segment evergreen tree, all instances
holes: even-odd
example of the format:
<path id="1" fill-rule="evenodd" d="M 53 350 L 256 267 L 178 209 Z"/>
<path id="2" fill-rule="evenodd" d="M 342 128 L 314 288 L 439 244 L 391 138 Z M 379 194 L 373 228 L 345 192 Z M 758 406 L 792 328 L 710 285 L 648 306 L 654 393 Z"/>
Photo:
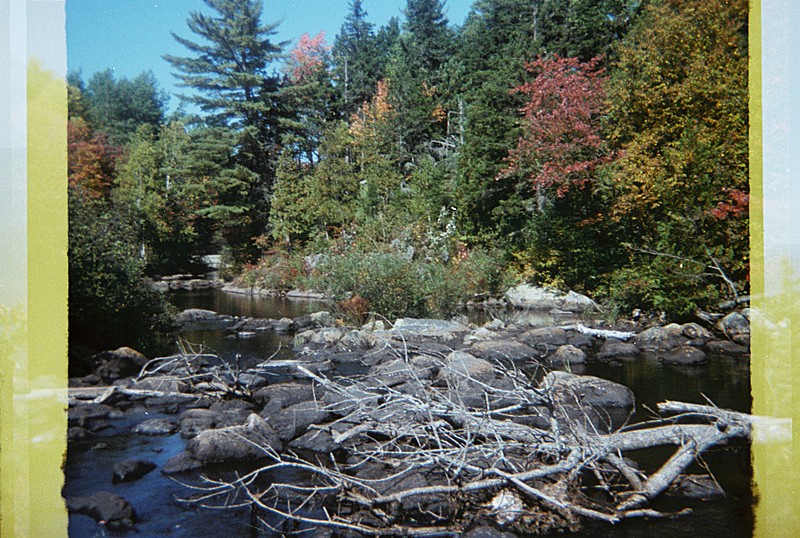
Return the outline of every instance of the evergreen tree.
<path id="1" fill-rule="evenodd" d="M 268 215 L 268 199 L 274 176 L 274 166 L 279 140 L 279 76 L 268 72 L 271 63 L 281 57 L 282 45 L 271 42 L 277 24 L 261 25 L 262 3 L 256 0 L 203 0 L 214 11 L 215 15 L 193 12 L 187 22 L 191 31 L 201 38 L 202 42 L 191 41 L 173 34 L 176 40 L 193 53 L 192 57 L 165 56 L 175 69 L 182 85 L 194 89 L 199 93 L 183 97 L 209 115 L 204 119 L 208 125 L 226 129 L 234 134 L 234 150 L 229 168 L 221 175 L 217 191 L 226 194 L 227 199 L 220 208 L 209 208 L 208 214 L 222 220 L 223 231 L 236 259 L 243 261 L 253 259 L 258 254 L 253 239 L 265 233 Z"/>
<path id="2" fill-rule="evenodd" d="M 163 121 L 165 104 L 167 100 L 166 95 L 158 89 L 157 83 L 152 72 L 144 72 L 132 80 L 124 78 L 116 79 L 112 70 L 108 69 L 92 75 L 82 94 L 81 105 L 91 128 L 96 132 L 103 133 L 112 145 L 121 146 L 130 141 L 139 126 L 146 124 L 156 126 Z M 78 84 L 72 86 L 80 91 L 82 84 L 78 80 L 72 79 Z M 74 109 L 74 113 L 81 113 Z M 77 102 L 73 106 L 79 106 Z"/>
<path id="3" fill-rule="evenodd" d="M 367 13 L 363 8 L 361 0 L 351 0 L 350 9 L 338 34 L 335 38 L 332 52 L 334 67 L 333 71 L 336 84 L 340 91 L 342 115 L 347 118 L 374 95 L 376 85 L 381 77 L 382 64 L 378 44 L 373 28 L 373 24 L 367 21 Z"/>
<path id="4" fill-rule="evenodd" d="M 454 35 L 448 26 L 443 4 L 440 0 L 408 0 L 405 12 L 406 20 L 403 26 L 403 31 L 397 40 L 387 70 L 391 90 L 390 99 L 392 106 L 404 112 L 396 116 L 395 128 L 401 148 L 407 154 L 406 159 L 411 160 L 415 154 L 431 150 L 431 140 L 445 136 L 447 113 L 445 105 L 447 97 L 443 84 L 445 80 L 443 69 L 453 50 Z"/>

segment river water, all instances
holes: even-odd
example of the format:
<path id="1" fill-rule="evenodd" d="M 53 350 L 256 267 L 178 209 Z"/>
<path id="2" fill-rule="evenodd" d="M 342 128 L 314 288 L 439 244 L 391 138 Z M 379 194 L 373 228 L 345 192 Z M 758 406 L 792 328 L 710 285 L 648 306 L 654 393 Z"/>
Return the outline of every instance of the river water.
<path id="1" fill-rule="evenodd" d="M 114 463 L 127 459 L 147 459 L 161 466 L 186 447 L 179 433 L 165 437 L 142 436 L 129 433 L 133 426 L 146 419 L 162 416 L 139 409 L 109 422 L 110 426 L 93 439 L 70 443 L 65 468 L 64 497 L 83 496 L 98 491 L 111 491 L 127 498 L 136 509 L 139 520 L 136 531 L 115 533 L 101 528 L 89 517 L 70 515 L 69 535 L 76 537 L 115 536 L 173 536 L 188 537 L 225 536 L 230 538 L 255 536 L 247 510 L 208 510 L 186 505 L 176 499 L 187 496 L 187 488 L 155 471 L 135 482 L 111 485 Z M 624 384 L 632 389 L 636 397 L 636 410 L 631 420 L 637 422 L 650 418 L 657 403 L 666 400 L 706 403 L 710 401 L 720 407 L 746 412 L 750 410 L 749 362 L 731 357 L 712 357 L 707 364 L 686 369 L 662 365 L 654 356 L 643 355 L 634 359 L 613 364 L 591 362 L 580 370 L 573 366 L 573 372 L 593 375 Z M 753 528 L 750 453 L 744 442 L 708 451 L 703 457 L 703 462 L 728 494 L 727 499 L 692 504 L 693 513 L 673 520 L 631 521 L 616 526 L 591 529 L 579 536 L 635 537 L 674 536 L 743 538 L 751 536 Z M 229 315 L 268 318 L 294 317 L 326 308 L 323 303 L 236 295 L 213 290 L 171 293 L 170 297 L 179 309 L 202 308 Z M 225 331 L 195 331 L 178 335 L 185 341 L 231 360 L 237 354 L 249 362 L 260 362 L 274 355 L 281 359 L 291 357 L 291 337 L 263 331 L 248 339 L 231 338 Z M 652 470 L 669 456 L 669 450 L 653 450 L 637 453 L 635 458 L 645 470 Z M 529 319 L 535 326 L 563 322 L 547 314 Z M 656 507 L 666 510 L 683 508 L 686 502 L 661 501 Z M 473 312 L 468 316 L 477 322 L 487 318 L 486 313 Z M 704 472 L 699 464 L 691 472 Z"/>

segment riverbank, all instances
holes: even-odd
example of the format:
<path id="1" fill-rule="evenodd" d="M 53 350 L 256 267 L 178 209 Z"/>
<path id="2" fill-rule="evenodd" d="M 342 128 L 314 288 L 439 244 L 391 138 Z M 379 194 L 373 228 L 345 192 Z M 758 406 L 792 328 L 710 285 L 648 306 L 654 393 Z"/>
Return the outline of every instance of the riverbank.
<path id="1" fill-rule="evenodd" d="M 279 467 L 299 465 L 290 454 L 302 454 L 316 462 L 314 454 L 333 454 L 339 462 L 353 463 L 380 447 L 394 446 L 393 437 L 379 425 L 391 425 L 393 417 L 411 412 L 398 403 L 426 394 L 447 405 L 459 404 L 469 413 L 484 416 L 490 408 L 501 418 L 546 432 L 552 427 L 553 408 L 529 400 L 521 416 L 513 410 L 520 395 L 541 394 L 549 370 L 579 381 L 568 394 L 579 394 L 595 425 L 612 432 L 635 409 L 630 390 L 618 383 L 577 375 L 590 372 L 595 365 L 643 361 L 688 377 L 721 361 L 747 362 L 746 346 L 734 349 L 722 332 L 716 334 L 696 324 L 645 327 L 631 322 L 589 322 L 534 328 L 511 317 L 477 326 L 461 321 L 401 319 L 392 324 L 378 319 L 362 327 L 344 326 L 332 316 L 321 313 L 288 319 L 237 318 L 208 311 L 187 311 L 178 318 L 183 325 L 224 327 L 232 337 L 246 339 L 249 333 L 278 330 L 294 334 L 291 358 L 250 365 L 228 365 L 207 354 L 186 355 L 150 360 L 129 351 L 107 353 L 95 358 L 93 377 L 71 380 L 71 446 L 96 446 L 111 428 L 128 437 L 166 436 L 180 452 L 154 463 L 159 471 L 195 485 L 200 471 L 228 478 L 233 471 L 250 472 L 254 461 Z M 379 495 L 441 484 L 441 470 L 405 476 L 402 484 L 381 474 L 380 467 L 353 468 L 354 480 L 385 481 Z M 418 517 L 420 506 L 403 501 L 392 519 L 406 525 Z M 558 510 L 525 500 L 526 509 L 544 511 L 564 525 Z M 499 526 L 496 515 L 484 510 L 473 526 Z M 454 425 L 446 419 L 434 429 L 449 436 Z M 146 514 L 155 508 L 139 505 L 135 513 Z M 482 465 L 492 464 L 482 444 Z M 525 372 L 526 386 L 512 372 Z M 424 505 L 425 514 L 435 507 L 433 501 Z M 452 510 L 449 500 L 436 509 Z M 101 513 L 85 508 L 72 512 Z M 271 522 L 269 514 L 263 507 L 260 512 Z M 131 525 L 147 525 L 133 518 Z"/>

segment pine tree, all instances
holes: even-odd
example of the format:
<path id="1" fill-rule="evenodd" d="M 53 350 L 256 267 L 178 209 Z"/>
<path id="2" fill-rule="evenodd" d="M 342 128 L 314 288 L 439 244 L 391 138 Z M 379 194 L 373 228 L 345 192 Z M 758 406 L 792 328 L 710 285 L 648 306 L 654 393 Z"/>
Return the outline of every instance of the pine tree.
<path id="1" fill-rule="evenodd" d="M 203 41 L 197 42 L 174 35 L 175 39 L 193 53 L 192 57 L 164 56 L 176 70 L 182 86 L 194 89 L 197 93 L 182 97 L 206 112 L 205 123 L 235 133 L 234 149 L 230 165 L 220 177 L 219 193 L 226 193 L 227 199 L 220 208 L 209 208 L 209 215 L 222 220 L 223 231 L 236 259 L 244 261 L 259 255 L 252 239 L 265 233 L 268 216 L 268 198 L 274 178 L 275 162 L 280 135 L 279 120 L 281 113 L 279 102 L 280 82 L 277 75 L 268 71 L 272 62 L 281 57 L 283 45 L 271 42 L 277 24 L 261 25 L 262 3 L 256 0 L 203 0 L 216 14 L 191 13 L 187 26 Z"/>
<path id="2" fill-rule="evenodd" d="M 442 138 L 446 130 L 447 111 L 444 105 L 447 97 L 443 84 L 445 80 L 443 68 L 453 50 L 454 35 L 448 26 L 443 4 L 440 0 L 408 0 L 405 11 L 406 21 L 392 53 L 387 71 L 391 89 L 390 100 L 393 107 L 404 112 L 397 115 L 395 127 L 401 148 L 405 151 L 409 161 L 416 154 L 430 150 L 431 141 L 435 138 Z"/>
<path id="3" fill-rule="evenodd" d="M 334 79 L 340 91 L 341 100 L 340 104 L 343 116 L 347 118 L 374 95 L 376 85 L 381 77 L 381 60 L 373 24 L 367 21 L 367 13 L 363 8 L 361 0 L 351 0 L 349 12 L 338 34 L 335 38 L 332 52 L 334 67 Z"/>

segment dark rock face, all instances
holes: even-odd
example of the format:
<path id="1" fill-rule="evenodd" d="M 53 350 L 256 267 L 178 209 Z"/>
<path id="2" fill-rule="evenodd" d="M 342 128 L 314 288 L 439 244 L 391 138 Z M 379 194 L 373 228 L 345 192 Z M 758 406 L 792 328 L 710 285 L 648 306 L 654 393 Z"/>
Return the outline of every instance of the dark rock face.
<path id="1" fill-rule="evenodd" d="M 172 420 L 161 418 L 154 418 L 143 422 L 134 427 L 133 432 L 144 435 L 169 435 L 179 431 L 180 428 L 176 422 Z"/>
<path id="2" fill-rule="evenodd" d="M 508 339 L 493 340 L 477 342 L 469 348 L 469 352 L 473 355 L 479 358 L 496 361 L 509 360 L 513 361 L 524 360 L 534 357 L 540 357 L 542 354 L 526 344 Z"/>
<path id="3" fill-rule="evenodd" d="M 299 437 L 289 443 L 289 447 L 295 449 L 299 449 L 322 453 L 332 452 L 341 447 L 333 439 L 329 432 L 321 430 L 316 429 L 308 431 Z"/>
<path id="4" fill-rule="evenodd" d="M 66 505 L 69 512 L 83 514 L 93 518 L 99 523 L 107 525 L 110 529 L 131 529 L 136 518 L 135 510 L 126 499 L 112 493 L 101 491 L 86 497 L 76 497 L 67 499 Z"/>
<path id="5" fill-rule="evenodd" d="M 265 417 L 270 425 L 281 440 L 287 441 L 305 432 L 310 425 L 319 423 L 324 421 L 329 417 L 329 413 L 322 408 L 320 403 L 312 401 L 308 401 L 295 404 L 287 407 L 275 415 Z"/>
<path id="6" fill-rule="evenodd" d="M 226 462 L 256 460 L 265 457 L 264 447 L 280 452 L 282 446 L 277 434 L 262 418 L 252 413 L 244 425 L 203 431 L 187 443 L 187 450 L 193 458 L 204 464 L 219 462 Z"/>
<path id="7" fill-rule="evenodd" d="M 557 327 L 543 327 L 525 332 L 521 336 L 522 341 L 531 347 L 544 346 L 556 347 L 567 344 L 567 333 L 564 329 Z"/>
<path id="8" fill-rule="evenodd" d="M 576 404 L 603 407 L 614 407 L 625 408 L 634 406 L 635 400 L 632 390 L 623 385 L 592 376 L 583 376 L 575 375 L 564 372 L 552 372 L 543 379 L 543 384 L 552 387 L 554 396 L 558 401 L 568 405 Z"/>
<path id="9" fill-rule="evenodd" d="M 639 354 L 639 349 L 636 345 L 612 338 L 605 341 L 596 355 L 597 359 L 602 361 L 611 360 L 618 358 L 633 357 Z"/>
<path id="10" fill-rule="evenodd" d="M 129 347 L 122 347 L 112 351 L 104 351 L 91 358 L 94 365 L 94 373 L 103 383 L 110 383 L 118 379 L 135 375 L 144 367 L 148 360 L 143 354 Z"/>
<path id="11" fill-rule="evenodd" d="M 750 353 L 749 348 L 738 344 L 734 342 L 725 340 L 715 340 L 707 343 L 705 347 L 706 351 L 711 354 L 724 354 L 740 356 L 747 355 Z"/>
<path id="12" fill-rule="evenodd" d="M 202 467 L 202 463 L 197 460 L 188 452 L 185 451 L 169 459 L 165 465 L 161 469 L 162 474 L 169 475 L 182 473 L 192 471 Z"/>
<path id="13" fill-rule="evenodd" d="M 727 338 L 740 345 L 749 346 L 750 342 L 750 321 L 743 313 L 733 312 L 724 317 L 717 323 L 717 327 Z"/>
<path id="14" fill-rule="evenodd" d="M 689 345 L 685 345 L 670 351 L 663 353 L 659 356 L 659 360 L 665 364 L 680 365 L 690 365 L 701 364 L 707 362 L 706 354 L 701 350 L 695 347 Z"/>
<path id="15" fill-rule="evenodd" d="M 113 465 L 113 471 L 112 483 L 127 482 L 135 481 L 141 478 L 156 468 L 156 464 L 150 461 L 140 460 L 128 460 Z"/>

